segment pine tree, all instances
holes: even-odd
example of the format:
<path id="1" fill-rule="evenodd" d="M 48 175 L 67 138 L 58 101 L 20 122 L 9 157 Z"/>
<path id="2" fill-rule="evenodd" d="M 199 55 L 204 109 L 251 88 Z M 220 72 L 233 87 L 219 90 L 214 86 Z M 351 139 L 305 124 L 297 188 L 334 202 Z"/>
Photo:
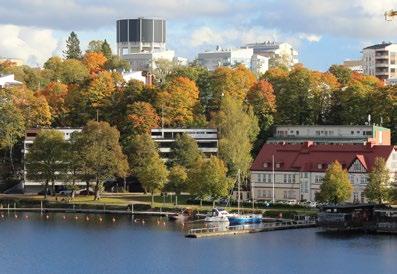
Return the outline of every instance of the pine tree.
<path id="1" fill-rule="evenodd" d="M 81 59 L 82 55 L 82 53 L 80 47 L 80 42 L 75 32 L 71 32 L 71 33 L 66 42 L 66 50 L 62 53 L 64 53 L 66 59 Z"/>
<path id="2" fill-rule="evenodd" d="M 105 39 L 103 43 L 102 44 L 102 52 L 107 59 L 108 60 L 110 60 L 112 57 L 112 51 L 109 44 L 106 39 Z"/>

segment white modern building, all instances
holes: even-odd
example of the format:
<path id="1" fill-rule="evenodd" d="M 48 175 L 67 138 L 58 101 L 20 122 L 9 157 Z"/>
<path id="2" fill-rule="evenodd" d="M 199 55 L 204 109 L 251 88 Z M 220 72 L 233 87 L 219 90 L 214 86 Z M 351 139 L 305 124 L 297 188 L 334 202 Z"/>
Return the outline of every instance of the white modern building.
<path id="1" fill-rule="evenodd" d="M 390 173 L 390 182 L 393 183 L 397 182 L 397 153 L 396 148 L 392 145 L 376 145 L 369 143 L 365 145 L 345 144 L 334 145 L 320 144 L 315 144 L 312 142 L 307 142 L 303 144 L 265 144 L 257 156 L 251 167 L 251 191 L 256 201 L 261 200 L 272 200 L 274 195 L 275 200 L 314 201 L 316 197 L 316 193 L 320 191 L 320 187 L 328 167 L 333 161 L 337 160 L 348 173 L 353 189 L 352 195 L 349 200 L 351 202 L 367 202 L 364 194 L 364 190 L 368 182 L 368 175 L 372 168 L 376 158 L 381 157 L 386 161 L 386 165 Z"/>
<path id="2" fill-rule="evenodd" d="M 347 68 L 351 69 L 354 72 L 358 73 L 363 74 L 363 64 L 362 60 L 345 60 L 342 65 Z"/>
<path id="3" fill-rule="evenodd" d="M 22 85 L 23 83 L 19 81 L 15 80 L 14 74 L 11 74 L 7 75 L 0 75 L 0 88 L 6 88 L 6 87 Z"/>
<path id="4" fill-rule="evenodd" d="M 289 43 L 281 42 L 270 41 L 266 41 L 262 43 L 250 43 L 242 48 L 250 48 L 254 50 L 254 54 L 270 58 L 278 58 L 284 61 L 286 66 L 291 67 L 299 62 L 298 55 L 298 51 L 293 48 Z"/>
<path id="5" fill-rule="evenodd" d="M 217 129 L 209 128 L 196 128 L 192 129 L 172 128 L 156 128 L 151 130 L 151 136 L 153 140 L 157 143 L 162 159 L 168 160 L 177 136 L 182 134 L 186 134 L 196 140 L 198 146 L 201 152 L 202 152 L 208 156 L 213 155 L 217 155 L 218 151 L 218 136 Z"/>
<path id="6" fill-rule="evenodd" d="M 261 74 L 265 73 L 268 69 L 269 58 L 254 54 L 254 50 L 249 48 L 233 49 L 223 49 L 218 46 L 215 51 L 208 51 L 198 54 L 197 60 L 201 65 L 205 67 L 210 71 L 212 71 L 219 67 L 224 66 L 235 66 L 240 64 L 243 65 L 257 74 Z"/>
<path id="7" fill-rule="evenodd" d="M 267 143 L 270 144 L 301 144 L 308 141 L 311 141 L 317 144 L 365 144 L 371 142 L 377 145 L 391 145 L 391 133 L 390 129 L 379 126 L 371 125 L 277 125 L 274 130 L 273 137 L 268 138 Z"/>
<path id="8" fill-rule="evenodd" d="M 387 43 L 383 42 L 383 43 L 370 46 L 363 49 L 362 54 L 363 70 L 364 74 L 369 75 L 373 75 L 386 82 L 388 81 L 392 81 L 397 79 L 397 44 L 391 43 Z"/>
<path id="9" fill-rule="evenodd" d="M 29 180 L 28 175 L 26 171 L 26 166 L 25 168 L 24 175 L 24 179 L 22 185 L 23 191 L 26 193 L 37 193 L 43 190 L 44 182 L 38 181 Z M 27 130 L 23 144 L 23 154 L 25 158 L 37 135 L 40 131 L 45 130 L 49 130 L 44 128 L 42 129 L 39 128 Z M 69 141 L 72 133 L 76 132 L 80 132 L 83 130 L 80 128 L 54 128 L 50 130 L 55 130 L 63 133 L 65 141 Z M 55 184 L 56 187 L 62 186 L 67 183 L 64 181 L 56 181 Z M 79 185 L 85 185 L 84 182 L 77 181 L 76 184 Z"/>

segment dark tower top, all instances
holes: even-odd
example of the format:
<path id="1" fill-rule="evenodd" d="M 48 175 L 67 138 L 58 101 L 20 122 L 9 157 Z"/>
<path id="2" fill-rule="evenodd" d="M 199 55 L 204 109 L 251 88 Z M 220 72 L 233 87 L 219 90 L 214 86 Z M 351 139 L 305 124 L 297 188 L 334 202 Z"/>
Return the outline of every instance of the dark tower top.
<path id="1" fill-rule="evenodd" d="M 139 18 L 137 19 L 123 19 L 117 21 L 117 43 L 123 42 L 152 43 L 166 43 L 166 21 L 162 19 L 151 19 Z"/>

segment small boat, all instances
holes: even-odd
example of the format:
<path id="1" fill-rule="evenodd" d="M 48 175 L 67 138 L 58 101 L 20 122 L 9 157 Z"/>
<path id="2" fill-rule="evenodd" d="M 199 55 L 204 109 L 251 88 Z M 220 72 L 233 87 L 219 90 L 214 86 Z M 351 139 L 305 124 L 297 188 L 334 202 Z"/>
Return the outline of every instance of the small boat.
<path id="1" fill-rule="evenodd" d="M 262 219 L 262 214 L 236 214 L 236 215 L 228 217 L 230 224 L 234 225 L 243 224 L 261 223 Z"/>
<path id="2" fill-rule="evenodd" d="M 204 219 L 205 222 L 229 222 L 229 218 L 227 218 L 233 215 L 229 213 L 229 212 L 221 208 L 214 208 L 211 213 L 208 214 Z"/>
<path id="3" fill-rule="evenodd" d="M 186 209 L 182 211 L 174 214 L 175 215 L 170 215 L 167 217 L 171 220 L 178 221 L 184 221 L 190 218 L 192 216 L 188 213 L 190 212 Z"/>

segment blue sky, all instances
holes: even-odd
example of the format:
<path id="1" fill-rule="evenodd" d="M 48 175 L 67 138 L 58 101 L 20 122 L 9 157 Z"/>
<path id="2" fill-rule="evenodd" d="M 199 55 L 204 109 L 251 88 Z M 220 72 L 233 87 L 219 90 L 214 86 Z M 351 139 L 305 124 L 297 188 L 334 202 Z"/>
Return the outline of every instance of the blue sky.
<path id="1" fill-rule="evenodd" d="M 310 69 L 325 70 L 332 64 L 344 62 L 343 60 L 360 58 L 360 51 L 365 46 L 384 41 L 394 41 L 397 33 L 397 21 L 385 23 L 383 15 L 385 11 L 397 7 L 397 0 L 215 0 L 58 0 L 13 0 L 11 5 L 9 0 L 0 0 L 0 56 L 21 58 L 30 64 L 41 64 L 52 55 L 61 54 L 68 34 L 72 31 L 77 32 L 84 48 L 90 40 L 107 39 L 115 48 L 115 21 L 120 18 L 151 17 L 162 17 L 168 20 L 167 32 L 167 47 L 176 51 L 177 55 L 194 59 L 198 52 L 214 48 L 218 45 L 225 47 L 238 47 L 250 42 L 262 42 L 266 40 L 286 41 L 292 44 L 299 52 L 301 62 Z"/>

